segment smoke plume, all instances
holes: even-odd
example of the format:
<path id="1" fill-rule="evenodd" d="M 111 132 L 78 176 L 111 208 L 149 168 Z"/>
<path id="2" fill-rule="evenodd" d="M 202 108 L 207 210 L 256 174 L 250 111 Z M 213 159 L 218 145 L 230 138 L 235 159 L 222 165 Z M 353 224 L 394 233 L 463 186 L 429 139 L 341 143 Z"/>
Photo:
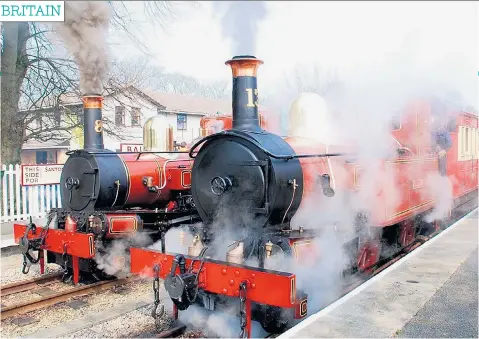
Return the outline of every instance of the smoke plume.
<path id="1" fill-rule="evenodd" d="M 224 37 L 231 39 L 233 52 L 234 55 L 254 55 L 256 50 L 256 44 L 258 25 L 261 20 L 266 16 L 266 6 L 264 1 L 216 1 L 212 3 L 214 9 L 220 11 L 222 17 L 221 22 Z"/>
<path id="2" fill-rule="evenodd" d="M 65 22 L 54 25 L 57 32 L 69 51 L 73 56 L 80 72 L 80 89 L 83 94 L 91 93 L 96 94 L 102 94 L 103 88 L 102 82 L 105 80 L 109 66 L 109 60 L 106 46 L 105 35 L 108 29 L 111 16 L 111 10 L 109 4 L 103 1 L 65 1 Z"/>

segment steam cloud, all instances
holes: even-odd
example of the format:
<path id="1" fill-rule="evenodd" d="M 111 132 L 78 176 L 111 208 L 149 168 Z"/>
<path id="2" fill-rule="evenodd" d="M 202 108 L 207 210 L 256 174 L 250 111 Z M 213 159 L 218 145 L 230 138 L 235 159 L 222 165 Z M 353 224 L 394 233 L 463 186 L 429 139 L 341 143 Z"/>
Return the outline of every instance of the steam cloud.
<path id="1" fill-rule="evenodd" d="M 224 36 L 231 39 L 233 44 L 233 54 L 236 55 L 255 54 L 258 24 L 266 16 L 266 7 L 264 1 L 216 1 L 212 3 L 214 8 L 223 12 L 221 23 Z"/>
<path id="2" fill-rule="evenodd" d="M 97 264 L 98 269 L 111 276 L 115 276 L 119 278 L 126 277 L 130 271 L 130 262 L 129 247 L 140 247 L 148 245 L 152 241 L 146 233 L 136 232 L 127 237 L 114 240 L 107 247 L 103 246 L 103 243 L 99 241 L 96 242 L 95 246 L 97 250 L 94 259 Z"/>
<path id="3" fill-rule="evenodd" d="M 82 93 L 102 94 L 103 88 L 102 82 L 105 80 L 109 66 L 109 60 L 106 47 L 105 34 L 107 32 L 111 15 L 111 10 L 109 4 L 103 1 L 65 1 L 65 22 L 55 25 L 58 34 L 65 44 L 69 51 L 73 56 L 80 72 L 80 89 Z"/>

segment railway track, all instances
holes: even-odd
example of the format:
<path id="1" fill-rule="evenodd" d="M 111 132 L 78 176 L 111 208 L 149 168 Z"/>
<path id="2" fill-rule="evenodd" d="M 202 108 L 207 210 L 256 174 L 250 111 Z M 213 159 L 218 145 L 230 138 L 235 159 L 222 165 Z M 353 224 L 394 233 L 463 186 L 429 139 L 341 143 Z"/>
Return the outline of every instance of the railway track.
<path id="1" fill-rule="evenodd" d="M 80 286 L 37 299 L 19 303 L 9 306 L 2 307 L 1 312 L 1 320 L 7 319 L 16 315 L 41 309 L 64 302 L 74 297 L 82 296 L 107 290 L 111 288 L 138 280 L 138 277 L 130 277 L 122 279 L 118 279 L 107 281 L 102 281 L 84 286 Z M 50 284 L 61 280 L 61 275 L 53 275 L 29 280 L 22 282 L 14 283 L 1 287 L 2 295 L 4 291 L 9 294 L 17 293 L 32 290 L 40 286 L 40 282 L 44 282 L 46 284 Z"/>
<path id="2" fill-rule="evenodd" d="M 62 273 L 56 273 L 40 277 L 22 281 L 12 283 L 1 286 L 0 291 L 0 295 L 3 297 L 13 294 L 28 291 L 34 289 L 38 287 L 43 287 L 51 284 L 57 282 L 61 281 Z"/>

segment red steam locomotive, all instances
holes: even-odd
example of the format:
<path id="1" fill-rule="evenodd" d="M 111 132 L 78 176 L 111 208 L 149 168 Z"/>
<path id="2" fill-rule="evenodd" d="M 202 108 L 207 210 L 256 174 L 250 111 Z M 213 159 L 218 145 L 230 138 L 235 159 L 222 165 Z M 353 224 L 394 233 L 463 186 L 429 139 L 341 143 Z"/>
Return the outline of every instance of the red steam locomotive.
<path id="1" fill-rule="evenodd" d="M 103 150 L 101 138 L 101 97 L 85 97 L 85 150 L 72 152 L 62 174 L 62 198 L 65 207 L 58 212 L 58 228 L 52 229 L 15 224 L 15 237 L 26 255 L 29 249 L 47 250 L 49 261 L 58 262 L 65 253 L 71 260 L 76 282 L 79 270 L 91 271 L 98 243 L 107 241 L 119 232 L 147 231 L 153 241 L 161 240 L 161 251 L 141 246 L 130 247 L 130 271 L 162 280 L 177 312 L 194 304 L 212 310 L 233 305 L 239 300 L 242 336 L 251 336 L 251 320 L 257 320 L 269 332 L 278 333 L 308 313 L 308 290 L 296 267 L 315 269 L 315 265 L 325 254 L 315 241 L 328 229 L 337 227 L 336 223 L 323 220 L 334 203 L 340 206 L 336 213 L 352 212 L 345 244 L 351 259 L 350 266 L 363 271 L 370 269 L 392 248 L 397 251 L 413 242 L 416 236 L 433 232 L 438 228 L 439 208 L 450 210 L 477 196 L 478 116 L 462 112 L 448 112 L 440 117 L 451 144 L 443 150 L 441 144 L 431 145 L 431 106 L 424 102 L 413 102 L 393 125 L 390 139 L 395 145 L 395 155 L 363 161 L 353 146 L 332 145 L 317 140 L 315 133 L 303 133 L 312 123 L 301 96 L 290 111 L 291 129 L 288 138 L 263 130 L 258 111 L 257 68 L 263 62 L 251 56 L 239 56 L 227 61 L 233 72 L 233 111 L 231 128 L 225 124 L 193 145 L 187 157 L 170 149 L 128 154 Z M 184 253 L 169 253 L 164 234 L 172 227 L 186 227 L 194 238 Z M 78 267 L 78 259 L 88 261 L 89 268 Z M 443 198 L 448 188 L 450 192 L 444 204 Z M 176 155 L 175 161 L 170 160 L 169 155 Z"/>
<path id="2" fill-rule="evenodd" d="M 62 207 L 51 211 L 46 226 L 42 228 L 31 223 L 28 225 L 14 224 L 14 235 L 24 254 L 24 272 L 26 273 L 30 264 L 40 262 L 41 274 L 44 270 L 44 249 L 49 262 L 64 266 L 64 279 L 72 278 L 75 284 L 79 282 L 80 272 L 91 273 L 96 280 L 106 277 L 104 270 L 98 268 L 95 258 L 108 252 L 115 239 L 129 240 L 134 245 L 139 239 L 134 235 L 140 232 L 148 236 L 140 238 L 143 245 L 159 240 L 170 227 L 199 220 L 195 210 L 190 191 L 191 183 L 191 161 L 186 152 L 174 152 L 172 132 L 162 117 L 158 116 L 146 121 L 144 128 L 145 152 L 124 152 L 118 153 L 104 149 L 102 131 L 102 97 L 98 95 L 85 95 L 83 99 L 84 106 L 85 126 L 84 133 L 85 149 L 71 151 L 63 169 L 60 181 Z M 116 256 L 110 264 L 119 270 L 128 265 L 128 254 Z M 29 251 L 38 251 L 36 258 Z M 52 219 L 56 219 L 55 225 L 51 226 Z"/>

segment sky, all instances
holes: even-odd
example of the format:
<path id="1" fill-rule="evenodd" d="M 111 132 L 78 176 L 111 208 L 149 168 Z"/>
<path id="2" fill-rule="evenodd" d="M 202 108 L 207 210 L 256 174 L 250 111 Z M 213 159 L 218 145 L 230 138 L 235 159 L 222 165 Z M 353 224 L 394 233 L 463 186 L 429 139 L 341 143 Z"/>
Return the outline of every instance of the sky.
<path id="1" fill-rule="evenodd" d="M 434 83 L 446 83 L 459 89 L 468 100 L 477 106 L 478 54 L 478 6 L 476 2 L 335 2 L 269 1 L 264 3 L 264 13 L 250 32 L 256 44 L 255 50 L 247 52 L 265 61 L 258 73 L 260 91 L 273 92 L 277 83 L 296 67 L 316 65 L 329 69 L 336 69 L 343 80 L 361 83 L 371 70 L 387 69 L 400 75 L 409 66 L 410 72 L 421 73 L 422 77 Z M 234 43 L 225 33 L 222 24 L 222 11 L 216 3 L 201 1 L 193 4 L 186 2 L 173 3 L 175 17 L 166 19 L 163 25 L 147 23 L 141 7 L 128 3 L 129 14 L 143 21 L 138 27 L 147 42 L 153 62 L 171 72 L 178 72 L 192 76 L 200 80 L 230 80 L 231 72 L 223 63 L 234 55 Z M 111 53 L 118 57 L 133 58 L 141 56 L 142 52 L 112 32 L 112 42 Z M 247 18 L 244 12 L 237 15 Z M 238 24 L 238 30 L 245 29 Z"/>

